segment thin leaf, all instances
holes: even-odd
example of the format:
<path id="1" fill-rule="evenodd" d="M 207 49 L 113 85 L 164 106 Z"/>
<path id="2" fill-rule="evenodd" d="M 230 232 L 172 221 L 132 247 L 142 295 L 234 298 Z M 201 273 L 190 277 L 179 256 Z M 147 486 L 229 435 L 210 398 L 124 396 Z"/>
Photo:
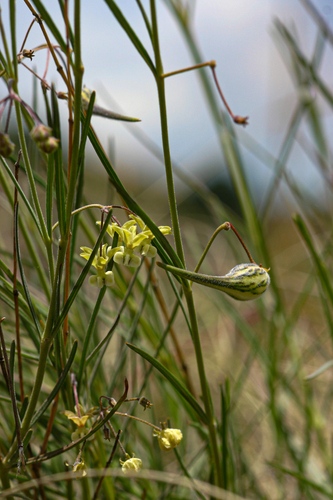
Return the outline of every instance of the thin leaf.
<path id="1" fill-rule="evenodd" d="M 18 221 L 18 210 L 19 204 L 17 204 L 15 208 L 14 217 L 14 226 L 16 246 L 17 257 L 17 261 L 19 266 L 22 284 L 24 291 L 25 296 L 29 309 L 37 331 L 40 337 L 41 336 L 40 323 L 39 319 L 37 315 L 36 311 L 31 299 L 29 290 L 25 275 L 21 257 L 20 246 L 19 242 Z"/>
<path id="2" fill-rule="evenodd" d="M 170 382 L 175 389 L 192 407 L 196 412 L 202 421 L 207 424 L 208 422 L 206 414 L 198 403 L 186 388 L 186 387 L 182 385 L 180 381 L 172 374 L 158 361 L 152 356 L 146 352 L 136 346 L 132 344 L 126 343 L 128 347 L 134 351 L 148 361 L 152 365 Z"/>
<path id="3" fill-rule="evenodd" d="M 317 377 L 321 374 L 325 372 L 325 371 L 333 366 L 333 360 L 331 360 L 325 363 L 319 368 L 311 374 L 303 378 L 306 380 L 306 381 L 311 380 Z"/>
<path id="4" fill-rule="evenodd" d="M 330 279 L 330 274 L 324 262 L 321 257 L 315 249 L 312 238 L 300 214 L 296 214 L 293 218 L 311 255 L 316 268 L 319 279 L 323 288 L 332 304 L 333 304 L 333 290 Z"/>
<path id="5" fill-rule="evenodd" d="M 106 4 L 108 5 L 115 17 L 126 33 L 139 53 L 146 63 L 151 70 L 155 78 L 157 75 L 156 69 L 148 53 L 134 31 L 124 16 L 119 8 L 113 0 L 105 0 Z"/>
<path id="6" fill-rule="evenodd" d="M 78 344 L 78 340 L 75 340 L 68 358 L 67 362 L 61 375 L 50 394 L 37 411 L 32 419 L 31 426 L 35 424 L 41 417 L 56 396 L 59 391 L 63 385 L 66 379 L 66 377 L 74 360 Z"/>
<path id="7" fill-rule="evenodd" d="M 269 465 L 297 479 L 302 483 L 307 485 L 326 496 L 328 498 L 333 499 L 333 493 L 321 485 L 305 477 L 305 476 L 298 472 L 294 471 L 291 470 L 274 463 L 270 462 L 268 462 Z"/>
<path id="8" fill-rule="evenodd" d="M 155 237 L 154 244 L 157 248 L 160 256 L 165 263 L 170 263 L 170 259 L 176 267 L 180 267 L 183 268 L 183 264 L 174 250 L 164 235 L 160 231 L 156 225 L 129 194 L 121 182 L 100 144 L 93 130 L 90 127 L 89 134 L 89 139 L 94 149 L 117 191 L 127 204 L 129 208 L 141 218 L 153 233 Z"/>
<path id="9" fill-rule="evenodd" d="M 109 211 L 107 217 L 96 242 L 89 259 L 84 267 L 69 296 L 53 328 L 51 336 L 54 337 L 69 311 L 77 295 L 81 289 L 83 282 L 87 275 L 91 267 L 93 261 L 96 254 L 99 249 L 100 245 L 105 234 L 112 216 L 112 211 Z"/>
<path id="10" fill-rule="evenodd" d="M 65 217 L 65 196 L 66 190 L 63 167 L 62 152 L 62 148 L 59 147 L 54 153 L 55 169 L 55 179 L 56 199 L 59 222 L 60 233 L 64 235 L 66 226 Z M 53 135 L 61 141 L 60 122 L 58 102 L 56 94 L 53 88 L 52 90 L 52 94 L 53 126 Z"/>
<path id="11" fill-rule="evenodd" d="M 28 210 L 31 215 L 40 234 L 42 236 L 41 228 L 37 217 L 33 208 L 28 200 L 25 195 L 20 185 L 16 179 L 10 168 L 2 156 L 0 154 L 0 159 L 4 167 L 16 188 L 20 194 L 21 197 Z"/>

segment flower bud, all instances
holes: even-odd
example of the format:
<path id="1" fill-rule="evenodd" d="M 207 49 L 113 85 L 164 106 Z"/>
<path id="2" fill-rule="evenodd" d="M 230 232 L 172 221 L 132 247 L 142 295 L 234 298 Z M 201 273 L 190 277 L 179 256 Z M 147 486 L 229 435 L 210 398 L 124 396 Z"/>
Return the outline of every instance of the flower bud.
<path id="1" fill-rule="evenodd" d="M 46 141 L 42 141 L 38 143 L 38 147 L 44 152 L 48 154 L 52 153 L 58 148 L 59 144 L 59 139 L 57 139 L 51 136 Z"/>
<path id="2" fill-rule="evenodd" d="M 10 140 L 10 136 L 7 134 L 0 132 L 0 155 L 1 155 L 6 158 L 12 154 L 15 148 L 15 144 Z"/>
<path id="3" fill-rule="evenodd" d="M 138 458 L 135 458 L 134 453 L 132 458 L 129 458 L 129 457 L 128 453 L 126 456 L 128 457 L 126 461 L 124 461 L 120 460 L 120 464 L 122 465 L 122 470 L 125 475 L 127 475 L 133 473 L 138 473 L 142 467 L 142 460 Z"/>
<path id="4" fill-rule="evenodd" d="M 168 428 L 164 429 L 160 430 L 162 431 L 157 431 L 155 430 L 153 435 L 158 438 L 159 445 L 161 450 L 165 451 L 169 451 L 177 446 L 181 441 L 183 437 L 181 430 L 177 429 Z"/>
<path id="5" fill-rule="evenodd" d="M 254 263 L 241 264 L 234 267 L 229 273 L 224 276 L 212 276 L 191 272 L 184 269 L 178 268 L 158 262 L 157 264 L 164 269 L 182 278 L 210 287 L 215 288 L 229 295 L 235 299 L 245 301 L 255 299 L 264 293 L 270 284 L 270 278 L 268 273 L 269 269 L 268 270 Z"/>
<path id="6" fill-rule="evenodd" d="M 51 135 L 52 131 L 52 129 L 51 128 L 40 123 L 40 124 L 35 126 L 30 133 L 30 134 L 34 141 L 38 143 L 46 141 Z"/>

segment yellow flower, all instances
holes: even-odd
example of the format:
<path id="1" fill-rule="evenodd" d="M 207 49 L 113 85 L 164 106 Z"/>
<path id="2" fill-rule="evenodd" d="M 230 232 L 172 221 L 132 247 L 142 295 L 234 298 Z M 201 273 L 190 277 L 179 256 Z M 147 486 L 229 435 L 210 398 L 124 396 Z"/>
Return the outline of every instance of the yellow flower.
<path id="1" fill-rule="evenodd" d="M 140 243 L 135 250 L 139 252 L 141 255 L 153 258 L 157 255 L 157 251 L 156 247 L 152 246 L 151 242 L 155 237 L 149 228 L 145 224 L 139 216 L 130 215 L 131 218 L 136 221 L 142 231 L 141 235 L 145 234 L 145 237 Z M 170 234 L 172 229 L 168 226 L 159 226 L 158 228 L 162 233 L 164 235 Z"/>
<path id="2" fill-rule="evenodd" d="M 183 437 L 181 430 L 177 429 L 167 428 L 160 431 L 154 430 L 153 436 L 158 438 L 160 448 L 164 451 L 168 451 L 176 447 L 181 441 Z"/>
<path id="3" fill-rule="evenodd" d="M 129 475 L 133 473 L 138 473 L 142 467 L 142 463 L 141 459 L 137 458 L 136 459 L 134 453 L 132 459 L 127 453 L 126 456 L 126 461 L 124 461 L 120 460 L 120 464 L 122 465 L 122 470 L 125 475 Z"/>
<path id="4" fill-rule="evenodd" d="M 90 408 L 87 412 L 84 412 L 83 407 L 79 404 L 80 412 L 80 418 L 78 415 L 77 409 L 75 406 L 75 413 L 71 411 L 67 410 L 61 413 L 67 416 L 67 418 L 75 423 L 79 428 L 70 435 L 73 442 L 80 438 L 87 434 L 90 431 L 85 426 L 88 419 L 92 418 L 95 414 L 98 407 L 94 407 Z"/>
<path id="5" fill-rule="evenodd" d="M 85 464 L 84 460 L 81 460 L 76 463 L 73 464 L 73 468 L 72 471 L 75 475 L 77 480 L 78 479 L 81 478 L 87 475 L 87 467 Z"/>
<path id="6" fill-rule="evenodd" d="M 114 256 L 114 261 L 119 264 L 132 267 L 138 267 L 140 264 L 140 259 L 132 253 L 135 252 L 148 257 L 153 258 L 157 255 L 157 250 L 151 243 L 155 237 L 152 232 L 139 216 L 131 214 L 130 216 L 132 220 L 127 221 L 121 228 L 115 223 L 109 224 L 107 231 L 109 235 L 113 238 L 116 232 L 118 235 L 118 241 L 123 244 Z M 171 233 L 171 228 L 168 226 L 159 226 L 159 230 L 165 235 Z M 139 226 L 142 232 L 137 235 L 137 226 Z M 100 221 L 96 223 L 100 226 Z"/>
<path id="7" fill-rule="evenodd" d="M 114 275 L 112 271 L 105 271 L 108 263 L 114 254 L 120 247 L 117 247 L 117 249 L 113 249 L 106 244 L 102 245 L 102 255 L 99 251 L 95 256 L 93 260 L 92 265 L 97 269 L 97 274 L 89 277 L 89 284 L 95 287 L 102 288 L 104 285 L 109 287 L 113 285 L 114 281 Z M 81 247 L 82 253 L 79 255 L 88 260 L 90 258 L 92 251 L 89 247 Z"/>

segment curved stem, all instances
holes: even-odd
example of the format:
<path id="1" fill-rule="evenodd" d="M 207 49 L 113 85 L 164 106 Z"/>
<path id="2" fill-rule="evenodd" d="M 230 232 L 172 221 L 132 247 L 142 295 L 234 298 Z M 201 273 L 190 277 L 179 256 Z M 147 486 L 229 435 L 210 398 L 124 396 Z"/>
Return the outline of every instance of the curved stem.
<path id="1" fill-rule="evenodd" d="M 209 241 L 197 265 L 194 271 L 196 273 L 198 272 L 202 264 L 202 263 L 206 256 L 213 242 L 218 234 L 223 230 L 229 230 L 231 226 L 229 222 L 225 222 L 216 229 Z"/>
<path id="2" fill-rule="evenodd" d="M 185 258 L 182 243 L 178 215 L 174 185 L 170 151 L 169 144 L 165 92 L 165 84 L 163 76 L 163 70 L 160 53 L 156 12 L 155 0 L 150 0 L 152 24 L 153 44 L 155 55 L 157 75 L 156 79 L 160 109 L 161 128 L 165 167 L 170 211 L 177 253 L 181 261 L 185 266 Z M 204 405 L 207 416 L 212 456 L 214 467 L 215 480 L 218 485 L 222 487 L 222 482 L 219 453 L 218 451 L 217 438 L 210 392 L 206 377 L 195 308 L 193 298 L 191 287 L 187 280 L 183 280 L 183 288 L 187 303 L 193 336 L 193 340 Z"/>

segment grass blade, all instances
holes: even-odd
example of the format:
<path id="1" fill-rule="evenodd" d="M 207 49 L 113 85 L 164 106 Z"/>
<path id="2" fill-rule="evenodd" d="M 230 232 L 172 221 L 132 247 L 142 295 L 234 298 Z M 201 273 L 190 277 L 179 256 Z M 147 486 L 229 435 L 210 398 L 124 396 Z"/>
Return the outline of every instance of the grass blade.
<path id="1" fill-rule="evenodd" d="M 182 385 L 178 379 L 171 373 L 158 361 L 152 356 L 146 352 L 136 346 L 132 344 L 126 343 L 127 346 L 135 352 L 145 359 L 159 371 L 172 385 L 175 389 L 192 407 L 204 423 L 208 423 L 206 415 L 202 408 L 186 388 Z"/>
<path id="2" fill-rule="evenodd" d="M 47 409 L 52 402 L 63 385 L 66 379 L 68 373 L 74 360 L 78 344 L 78 340 L 75 340 L 70 353 L 66 364 L 62 372 L 60 377 L 51 392 L 47 399 L 43 402 L 39 409 L 36 412 L 32 420 L 31 425 L 34 425 L 41 417 Z"/>

